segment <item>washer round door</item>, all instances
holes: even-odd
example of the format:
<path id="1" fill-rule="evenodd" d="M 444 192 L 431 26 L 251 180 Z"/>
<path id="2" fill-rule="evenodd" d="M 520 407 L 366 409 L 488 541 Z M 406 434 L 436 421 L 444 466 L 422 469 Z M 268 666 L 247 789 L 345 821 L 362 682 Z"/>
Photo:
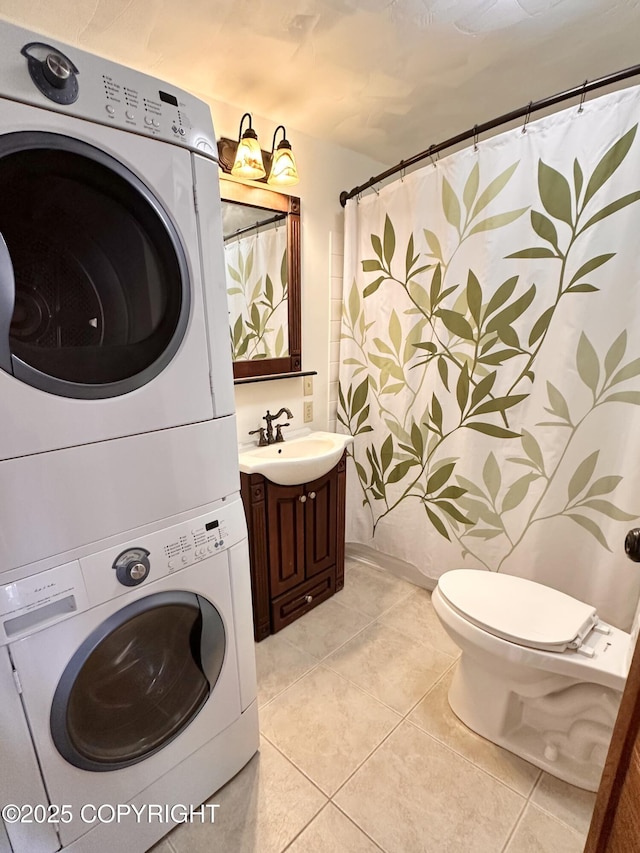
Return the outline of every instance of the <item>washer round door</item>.
<path id="1" fill-rule="evenodd" d="M 51 708 L 50 723 L 52 738 L 59 753 L 70 763 L 85 770 L 98 771 L 116 770 L 135 764 L 156 753 L 178 736 L 193 720 L 205 704 L 214 689 L 224 663 L 226 639 L 223 621 L 217 609 L 201 595 L 184 592 L 159 592 L 138 600 L 116 612 L 91 633 L 69 661 L 56 688 Z"/>
<path id="2" fill-rule="evenodd" d="M 190 284 L 185 252 L 171 219 L 149 187 L 118 160 L 85 142 L 55 133 L 27 131 L 0 135 L 0 187 L 4 201 L 0 208 L 0 368 L 40 390 L 66 397 L 90 399 L 114 397 L 131 391 L 152 380 L 173 358 L 187 329 L 190 306 Z"/>

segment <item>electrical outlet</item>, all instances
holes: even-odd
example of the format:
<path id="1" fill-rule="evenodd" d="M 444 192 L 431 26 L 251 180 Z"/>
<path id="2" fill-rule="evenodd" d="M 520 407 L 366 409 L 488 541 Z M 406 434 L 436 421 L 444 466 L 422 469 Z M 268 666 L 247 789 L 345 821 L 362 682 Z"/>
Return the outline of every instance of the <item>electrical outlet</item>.
<path id="1" fill-rule="evenodd" d="M 305 401 L 303 409 L 303 422 L 306 423 L 313 421 L 313 401 Z"/>
<path id="2" fill-rule="evenodd" d="M 311 375 L 303 377 L 303 396 L 311 396 L 313 393 L 313 377 Z"/>

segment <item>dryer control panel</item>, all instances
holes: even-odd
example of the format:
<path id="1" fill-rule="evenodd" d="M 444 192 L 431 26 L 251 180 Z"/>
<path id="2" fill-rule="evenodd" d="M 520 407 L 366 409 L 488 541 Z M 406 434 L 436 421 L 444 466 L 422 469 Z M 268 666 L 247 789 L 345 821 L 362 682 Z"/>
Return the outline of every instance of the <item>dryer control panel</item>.
<path id="1" fill-rule="evenodd" d="M 0 28 L 0 96 L 56 111 L 186 147 L 217 160 L 217 146 L 209 107 L 205 102 L 170 84 L 58 41 L 39 36 L 23 28 L 3 22 Z"/>

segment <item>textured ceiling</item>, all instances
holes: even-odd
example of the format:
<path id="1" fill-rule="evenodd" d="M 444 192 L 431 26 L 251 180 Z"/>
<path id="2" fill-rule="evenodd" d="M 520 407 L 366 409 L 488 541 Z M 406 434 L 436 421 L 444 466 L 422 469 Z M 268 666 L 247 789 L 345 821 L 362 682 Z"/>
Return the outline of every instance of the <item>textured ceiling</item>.
<path id="1" fill-rule="evenodd" d="M 293 128 L 361 152 L 383 162 L 394 163 L 475 124 L 527 103 L 640 61 L 640 0 L 0 0 L 0 15 L 25 26 L 156 75 L 182 87 L 237 106 L 239 115 L 246 109 L 286 125 L 291 138 Z"/>

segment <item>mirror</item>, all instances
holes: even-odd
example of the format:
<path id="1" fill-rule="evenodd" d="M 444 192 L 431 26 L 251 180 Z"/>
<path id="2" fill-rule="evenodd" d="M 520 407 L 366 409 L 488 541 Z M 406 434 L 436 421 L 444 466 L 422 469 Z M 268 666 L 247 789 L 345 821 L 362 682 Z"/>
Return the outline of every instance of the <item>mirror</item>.
<path id="1" fill-rule="evenodd" d="M 300 198 L 223 179 L 221 185 L 223 233 L 234 379 L 241 379 L 301 371 L 300 266 Z"/>

